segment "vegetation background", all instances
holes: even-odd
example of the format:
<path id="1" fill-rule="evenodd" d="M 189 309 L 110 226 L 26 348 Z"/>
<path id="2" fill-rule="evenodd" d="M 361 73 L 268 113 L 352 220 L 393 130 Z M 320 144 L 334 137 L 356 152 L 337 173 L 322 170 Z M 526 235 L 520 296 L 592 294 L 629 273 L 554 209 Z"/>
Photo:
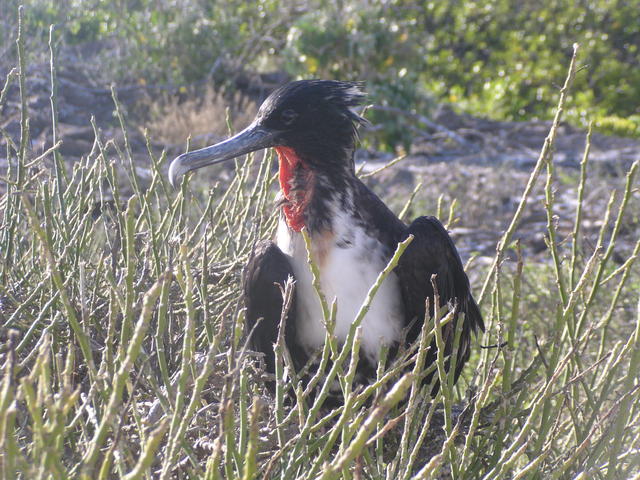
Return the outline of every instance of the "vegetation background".
<path id="1" fill-rule="evenodd" d="M 640 128 L 640 4 L 636 1 L 353 1 L 32 0 L 19 9 L 17 0 L 0 0 L 0 365 L 0 470 L 4 478 L 487 478 L 640 479 L 640 268 L 640 194 L 637 177 Z M 313 397 L 279 374 L 275 400 L 267 394 L 257 356 L 246 349 L 238 277 L 256 241 L 274 232 L 274 161 L 268 153 L 193 178 L 175 193 L 166 183 L 166 165 L 186 145 L 212 141 L 245 124 L 270 88 L 288 79 L 313 77 L 365 80 L 373 106 L 365 113 L 375 127 L 363 133 L 358 159 L 360 176 L 405 220 L 421 214 L 436 214 L 446 223 L 461 250 L 488 327 L 459 383 L 454 387 L 439 363 L 438 375 L 444 388 L 433 400 L 419 384 L 420 369 L 405 374 L 401 362 L 380 369 L 378 381 L 369 388 L 353 391 L 351 383 L 359 345 L 355 333 L 343 348 L 329 336 L 322 355 L 334 363 L 320 387 L 338 379 L 347 400 L 335 411 L 322 408 L 323 395 Z M 405 357 L 422 358 L 431 338 L 439 339 L 439 321 Z M 513 138 L 528 147 L 516 151 L 521 161 L 501 161 Z M 288 366 L 286 352 L 276 346 L 282 374 Z M 296 400 L 284 401 L 290 388 Z"/>
<path id="2" fill-rule="evenodd" d="M 239 77 L 284 71 L 289 78 L 309 77 L 366 80 L 374 103 L 425 112 L 437 102 L 450 102 L 463 111 L 502 120 L 550 119 L 552 115 L 558 83 L 571 56 L 572 43 L 580 43 L 588 74 L 579 75 L 564 118 L 584 128 L 592 120 L 601 131 L 631 136 L 640 136 L 640 4 L 634 0 L 552 0 L 544 2 L 492 1 L 399 1 L 373 0 L 333 1 L 313 0 L 297 1 L 263 0 L 258 2 L 190 0 L 48 0 L 33 0 L 25 12 L 30 58 L 46 56 L 49 25 L 55 24 L 60 32 L 58 38 L 67 46 L 92 44 L 102 47 L 97 55 L 84 56 L 94 81 L 103 84 L 161 84 L 181 88 L 202 82 L 237 89 Z M 3 0 L 0 30 L 4 58 L 16 58 L 14 41 L 18 0 Z M 373 121 L 386 124 L 383 147 L 404 140 L 397 115 L 374 111 Z"/>

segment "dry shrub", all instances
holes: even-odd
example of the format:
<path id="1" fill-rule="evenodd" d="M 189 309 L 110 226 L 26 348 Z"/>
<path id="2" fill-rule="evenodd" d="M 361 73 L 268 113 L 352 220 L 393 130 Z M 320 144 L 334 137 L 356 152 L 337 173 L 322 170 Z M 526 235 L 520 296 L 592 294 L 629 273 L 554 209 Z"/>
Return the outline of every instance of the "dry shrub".
<path id="1" fill-rule="evenodd" d="M 216 90 L 211 86 L 207 86 L 205 90 L 191 89 L 178 95 L 164 95 L 159 98 L 147 99 L 150 116 L 150 120 L 146 125 L 152 138 L 167 145 L 182 145 L 190 135 L 194 145 L 198 145 L 217 140 L 228 135 L 229 129 L 227 122 L 229 120 L 234 131 L 243 128 L 252 121 L 257 110 L 256 103 L 238 91 L 231 94 L 224 90 Z M 234 105 L 230 109 L 227 105 Z"/>

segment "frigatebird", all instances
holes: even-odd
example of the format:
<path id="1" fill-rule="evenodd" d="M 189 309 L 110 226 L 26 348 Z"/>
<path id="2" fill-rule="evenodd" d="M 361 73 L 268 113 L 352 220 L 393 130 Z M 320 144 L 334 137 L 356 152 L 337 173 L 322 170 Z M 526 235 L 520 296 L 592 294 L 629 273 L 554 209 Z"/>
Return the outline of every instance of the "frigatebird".
<path id="1" fill-rule="evenodd" d="M 325 342 L 325 329 L 320 302 L 313 286 L 302 229 L 306 228 L 311 241 L 311 253 L 320 273 L 320 284 L 326 299 L 338 301 L 335 332 L 338 341 L 343 341 L 372 284 L 391 258 L 399 242 L 414 236 L 393 272 L 383 282 L 362 322 L 360 354 L 356 382 L 363 383 L 374 378 L 382 345 L 388 346 L 391 353 L 416 341 L 425 320 L 426 305 L 431 305 L 428 320 L 434 313 L 433 274 L 441 307 L 448 305 L 455 310 L 455 319 L 443 328 L 446 355 L 451 355 L 456 324 L 463 315 L 454 373 L 456 381 L 470 354 L 471 335 L 484 327 L 482 316 L 470 290 L 470 285 L 454 243 L 441 223 L 433 216 L 421 216 L 407 226 L 356 176 L 354 161 L 358 125 L 368 123 L 354 110 L 366 99 L 360 83 L 325 80 L 303 80 L 285 84 L 271 93 L 262 104 L 253 122 L 238 134 L 218 144 L 180 155 L 170 165 L 169 178 L 174 187 L 185 172 L 232 159 L 257 150 L 274 147 L 279 160 L 280 212 L 275 241 L 265 240 L 257 244 L 243 274 L 243 288 L 248 331 L 254 330 L 251 341 L 254 349 L 264 354 L 266 371 L 275 373 L 274 344 L 277 338 L 283 304 L 281 287 L 290 276 L 296 281 L 285 327 L 285 342 L 296 369 L 300 370 Z M 425 367 L 436 360 L 436 345 L 431 344 Z"/>

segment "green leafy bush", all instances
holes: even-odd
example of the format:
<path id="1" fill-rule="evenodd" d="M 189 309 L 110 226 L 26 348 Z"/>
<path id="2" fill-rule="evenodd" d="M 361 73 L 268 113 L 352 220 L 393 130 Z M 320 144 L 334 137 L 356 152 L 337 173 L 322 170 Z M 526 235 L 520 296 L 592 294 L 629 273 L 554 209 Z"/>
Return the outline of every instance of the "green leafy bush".
<path id="1" fill-rule="evenodd" d="M 565 118 L 575 124 L 585 126 L 593 118 L 618 117 L 623 122 L 640 113 L 640 10 L 636 2 L 550 0 L 546 2 L 445 0 L 425 2 L 414 0 L 347 0 L 328 5 L 320 0 L 295 3 L 278 0 L 263 0 L 258 2 L 187 0 L 179 3 L 168 0 L 67 1 L 33 0 L 26 11 L 27 35 L 43 41 L 50 23 L 58 23 L 67 43 L 112 42 L 99 59 L 99 71 L 113 80 L 181 84 L 209 81 L 233 85 L 241 74 L 280 70 L 295 78 L 322 77 L 366 80 L 374 103 L 388 102 L 396 107 L 428 114 L 434 100 L 450 102 L 473 114 L 508 120 L 550 119 L 553 107 L 550 101 L 559 85 L 574 42 L 581 43 L 585 69 L 576 76 L 576 92 Z M 380 146 L 408 143 L 410 123 L 398 116 L 373 111 L 372 120 L 383 125 Z M 637 129 L 608 122 L 605 131 L 637 136 Z M 0 28 L 3 39 L 13 38 L 15 22 L 3 21 Z M 17 0 L 5 0 L 13 16 Z"/>
<path id="2" fill-rule="evenodd" d="M 567 113 L 569 121 L 586 126 L 588 117 L 615 115 L 623 119 L 637 113 L 640 100 L 640 8 L 629 2 L 577 2 L 558 0 L 543 2 L 490 1 L 373 2 L 366 8 L 357 8 L 358 2 L 349 2 L 342 12 L 315 14 L 313 19 L 303 18 L 291 28 L 296 34 L 289 37 L 288 48 L 298 63 L 288 63 L 290 71 L 300 75 L 315 71 L 336 76 L 366 78 L 376 84 L 403 84 L 402 78 L 408 78 L 411 87 L 403 90 L 408 105 L 422 106 L 415 96 L 427 92 L 473 113 L 503 119 L 550 118 L 553 106 L 549 101 L 562 78 L 563 67 L 570 57 L 574 41 L 581 44 L 586 69 L 576 77 L 578 95 L 573 99 L 574 105 Z"/>
<path id="3" fill-rule="evenodd" d="M 606 134 L 631 137 L 640 135 L 640 115 L 635 115 L 628 118 L 622 118 L 615 116 L 610 116 L 598 118 L 595 122 L 595 127 L 602 133 Z"/>

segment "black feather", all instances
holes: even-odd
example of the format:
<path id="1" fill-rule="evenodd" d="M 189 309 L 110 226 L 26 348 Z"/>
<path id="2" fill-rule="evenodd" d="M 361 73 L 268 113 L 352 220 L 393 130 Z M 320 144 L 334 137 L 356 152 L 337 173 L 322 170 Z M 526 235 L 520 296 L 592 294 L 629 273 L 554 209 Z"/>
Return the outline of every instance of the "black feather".
<path id="1" fill-rule="evenodd" d="M 453 304 L 456 313 L 453 321 L 444 327 L 445 354 L 449 355 L 452 351 L 456 326 L 461 313 L 464 316 L 456 363 L 455 382 L 457 380 L 470 354 L 471 335 L 479 330 L 484 331 L 484 323 L 478 307 L 470 291 L 469 282 L 458 253 L 449 235 L 437 218 L 424 216 L 415 219 L 402 235 L 401 241 L 413 234 L 414 239 L 405 251 L 396 269 L 399 278 L 405 309 L 405 317 L 408 325 L 412 325 L 408 333 L 407 340 L 411 343 L 418 338 L 425 316 L 425 301 L 428 297 L 431 310 L 428 317 L 433 317 L 435 310 L 434 291 L 431 280 L 432 275 L 436 275 L 436 284 L 440 301 L 438 308 Z M 426 362 L 427 366 L 435 360 L 437 351 L 434 343 L 431 347 Z"/>
<path id="2" fill-rule="evenodd" d="M 273 347 L 277 339 L 283 307 L 283 299 L 280 287 L 284 288 L 289 277 L 294 278 L 293 271 L 287 258 L 272 241 L 262 241 L 257 245 L 253 254 L 243 273 L 243 288 L 246 311 L 246 325 L 247 333 L 253 331 L 250 343 L 254 350 L 263 353 L 266 369 L 269 373 L 275 373 L 275 357 Z M 290 352 L 296 368 L 301 368 L 307 361 L 306 352 L 297 346 L 295 339 L 296 333 L 296 294 L 294 288 L 292 301 L 288 313 L 285 329 L 285 342 Z"/>

